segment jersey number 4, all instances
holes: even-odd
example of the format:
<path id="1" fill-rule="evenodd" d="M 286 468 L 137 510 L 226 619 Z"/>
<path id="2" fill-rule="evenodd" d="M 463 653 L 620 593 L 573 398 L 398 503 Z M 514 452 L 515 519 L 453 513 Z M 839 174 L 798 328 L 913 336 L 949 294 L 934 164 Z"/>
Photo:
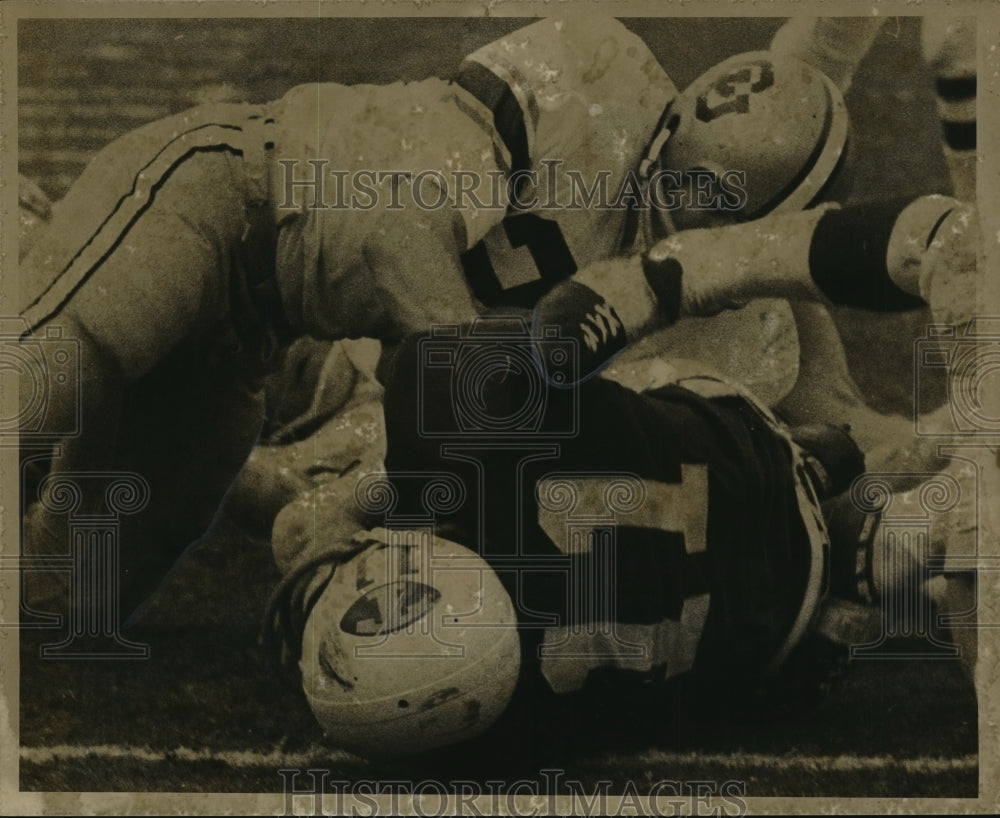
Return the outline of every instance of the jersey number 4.
<path id="1" fill-rule="evenodd" d="M 529 212 L 506 217 L 479 242 L 462 255 L 463 268 L 473 294 L 487 307 L 516 307 L 531 308 L 552 286 L 575 273 L 578 268 L 557 222 Z"/>

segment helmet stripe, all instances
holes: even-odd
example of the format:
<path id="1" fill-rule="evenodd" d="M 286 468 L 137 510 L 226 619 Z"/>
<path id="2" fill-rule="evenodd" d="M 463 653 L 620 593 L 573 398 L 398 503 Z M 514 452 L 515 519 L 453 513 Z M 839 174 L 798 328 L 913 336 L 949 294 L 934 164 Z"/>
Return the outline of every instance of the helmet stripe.
<path id="1" fill-rule="evenodd" d="M 803 210 L 816 203 L 818 196 L 827 185 L 840 163 L 846 146 L 848 131 L 848 120 L 842 96 L 830 80 L 823 76 L 827 105 L 827 115 L 824 120 L 822 132 L 813 151 L 801 169 L 778 194 L 755 211 L 744 215 L 744 220 L 752 220 L 774 212 L 795 212 Z"/>

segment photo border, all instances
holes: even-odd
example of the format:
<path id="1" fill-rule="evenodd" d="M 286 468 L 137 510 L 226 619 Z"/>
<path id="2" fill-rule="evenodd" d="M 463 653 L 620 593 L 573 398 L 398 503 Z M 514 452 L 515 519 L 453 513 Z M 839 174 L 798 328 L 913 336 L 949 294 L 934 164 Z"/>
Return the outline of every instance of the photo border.
<path id="1" fill-rule="evenodd" d="M 474 2 L 467 0 L 300 2 L 197 2 L 193 0 L 69 1 L 10 2 L 0 3 L 0 216 L 2 220 L 0 262 L 8 271 L 17 255 L 17 20 L 30 17 L 268 17 L 529 16 L 565 12 L 572 8 L 597 8 L 616 16 L 682 16 L 686 17 L 783 16 L 791 14 L 913 16 L 940 13 L 976 15 L 978 23 L 978 202 L 984 240 L 986 282 L 981 293 L 982 314 L 996 315 L 1000 306 L 1000 278 L 997 274 L 1000 227 L 1000 6 L 986 2 L 853 2 L 846 0 L 787 2 L 753 2 L 698 0 L 606 0 L 602 2 Z M 15 628 L 0 632 L 0 814 L 188 813 L 282 814 L 286 806 L 283 795 L 176 793 L 47 793 L 18 791 L 18 635 Z M 994 812 L 1000 808 L 1000 655 L 997 624 L 979 627 L 980 648 L 975 681 L 979 698 L 979 798 L 971 799 L 805 798 L 746 798 L 749 813 L 787 814 L 841 812 L 865 813 Z M 19 531 L 16 451 L 0 442 L 0 529 L 3 535 L 2 554 L 16 554 Z M 980 615 L 985 622 L 1000 623 L 1000 571 L 980 573 Z M 18 610 L 16 573 L 0 571 L 0 621 Z M 1000 497 L 1000 471 L 986 471 L 986 497 Z M 5 275 L 0 281 L 0 314 L 18 283 Z M 542 806 L 542 813 L 571 809 L 570 799 L 561 797 Z M 988 507 L 995 530 L 1000 531 L 1000 502 Z M 0 396 L 4 402 L 17 400 L 9 393 Z M 997 549 L 997 543 L 981 543 L 981 547 Z M 613 810 L 619 805 L 610 798 L 607 806 Z M 533 808 L 526 798 L 524 810 Z M 488 815 L 489 803 L 480 808 Z"/>

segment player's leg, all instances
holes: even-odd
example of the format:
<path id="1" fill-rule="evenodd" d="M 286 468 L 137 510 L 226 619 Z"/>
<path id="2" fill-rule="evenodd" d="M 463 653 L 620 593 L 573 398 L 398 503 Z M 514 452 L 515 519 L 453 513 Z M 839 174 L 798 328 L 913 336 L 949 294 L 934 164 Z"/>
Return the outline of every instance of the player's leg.
<path id="1" fill-rule="evenodd" d="M 205 533 L 258 436 L 263 414 L 262 396 L 256 379 L 226 367 L 208 367 L 190 347 L 169 357 L 145 377 L 126 389 L 117 419 L 114 445 L 100 471 L 135 474 L 148 488 L 148 500 L 139 511 L 120 515 L 117 532 L 120 589 L 119 606 L 122 621 L 154 590 L 184 550 Z M 23 543 L 24 553 L 35 558 L 69 552 L 68 516 L 46 511 L 41 501 L 29 505 Z M 41 572 L 29 572 L 26 599 L 34 609 L 65 611 L 65 576 Z M 77 482 L 86 500 L 99 500 L 100 484 L 90 482 L 85 471 Z"/>
<path id="2" fill-rule="evenodd" d="M 142 156 L 123 155 L 124 149 L 170 144 L 172 133 L 170 119 L 118 141 L 96 159 L 61 204 L 53 222 L 24 263 L 23 314 L 41 340 L 49 327 L 62 330 L 62 340 L 79 348 L 82 378 L 78 393 L 65 396 L 53 389 L 51 398 L 63 398 L 71 413 L 80 404 L 80 435 L 63 437 L 52 472 L 94 472 L 135 471 L 143 478 L 159 476 L 145 519 L 159 518 L 150 539 L 172 530 L 179 534 L 163 553 L 175 556 L 194 536 L 180 521 L 188 516 L 206 526 L 212 515 L 202 506 L 218 502 L 246 455 L 248 432 L 239 406 L 226 404 L 227 387 L 222 378 L 203 377 L 237 345 L 229 320 L 232 249 L 242 236 L 244 192 L 238 157 L 221 151 L 187 152 L 153 177 Z M 28 497 L 24 549 L 28 556 L 67 553 L 67 517 Z M 184 441 L 206 427 L 219 430 L 218 454 L 214 435 L 200 438 L 200 445 L 186 449 Z M 188 407 L 203 406 L 210 396 L 222 402 L 210 412 L 192 415 Z M 206 490 L 186 497 L 193 475 L 204 475 Z M 186 453 L 183 465 L 169 460 L 171 452 Z M 87 507 L 100 507 L 101 496 L 86 497 Z M 144 537 L 134 536 L 132 547 L 146 548 Z M 172 485 L 159 478 L 172 471 Z M 239 450 L 230 456 L 229 443 Z"/>
<path id="3" fill-rule="evenodd" d="M 111 469 L 116 418 L 126 387 L 154 367 L 168 352 L 193 334 L 216 332 L 228 310 L 232 251 L 243 230 L 243 189 L 237 157 L 222 151 L 198 152 L 176 136 L 186 118 L 180 116 L 154 123 L 117 140 L 98 154 L 56 209 L 52 222 L 20 265 L 18 295 L 24 345 L 42 350 L 48 344 L 61 345 L 70 357 L 69 374 L 80 374 L 65 383 L 34 382 L 32 370 L 23 372 L 22 395 L 39 388 L 45 397 L 45 412 L 30 433 L 59 441 L 55 470 L 88 471 Z"/>
<path id="4" fill-rule="evenodd" d="M 941 468 L 944 464 L 937 447 L 944 441 L 939 437 L 917 436 L 912 417 L 881 414 L 866 404 L 851 376 L 839 332 L 826 308 L 816 302 L 791 302 L 799 341 L 799 367 L 795 385 L 774 409 L 790 424 L 823 423 L 849 427 L 851 436 L 865 453 L 867 471 L 898 474 L 896 488 L 920 479 L 920 474 Z"/>
<path id="5" fill-rule="evenodd" d="M 938 112 L 941 120 L 944 152 L 952 183 L 954 196 L 965 201 L 976 201 L 976 34 L 975 17 L 957 18 L 928 15 L 922 19 L 921 37 L 924 55 L 934 76 Z"/>
<path id="6" fill-rule="evenodd" d="M 116 430 L 117 444 L 107 461 L 107 472 L 133 474 L 147 487 L 149 499 L 139 511 L 121 515 L 116 526 L 120 586 L 119 609 L 123 621 L 157 586 L 184 550 L 206 532 L 229 488 L 246 459 L 259 432 L 264 410 L 260 387 L 240 374 L 211 370 L 191 378 L 192 361 L 177 367 L 167 365 L 128 390 Z M 70 553 L 70 539 L 66 515 L 47 512 L 41 502 L 33 502 L 27 509 L 23 539 L 24 553 L 31 558 Z M 32 609 L 65 611 L 68 576 L 33 570 L 26 573 L 26 599 Z M 102 491 L 99 483 L 89 481 L 86 474 L 74 474 L 83 494 Z M 184 369 L 184 378 L 178 378 L 178 368 Z"/>
<path id="7" fill-rule="evenodd" d="M 208 531 L 226 495 L 250 453 L 259 433 L 263 418 L 263 392 L 260 378 L 225 366 L 196 368 L 196 361 L 186 355 L 173 358 L 130 390 L 119 429 L 117 468 L 138 473 L 150 486 L 149 503 L 137 514 L 123 517 L 119 533 L 122 574 L 122 613 L 126 616 L 153 592 L 184 551 Z"/>
<path id="8" fill-rule="evenodd" d="M 884 18 L 875 16 L 859 17 L 816 17 L 800 16 L 791 18 L 778 31 L 771 41 L 771 50 L 776 53 L 789 54 L 805 61 L 822 71 L 846 94 L 851 84 L 856 69 L 869 50 L 884 22 Z"/>

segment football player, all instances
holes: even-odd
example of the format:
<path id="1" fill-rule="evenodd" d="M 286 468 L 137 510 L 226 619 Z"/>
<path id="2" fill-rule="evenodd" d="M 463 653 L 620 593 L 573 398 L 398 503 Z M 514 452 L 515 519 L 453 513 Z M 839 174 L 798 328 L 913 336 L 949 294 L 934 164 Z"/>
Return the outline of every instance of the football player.
<path id="1" fill-rule="evenodd" d="M 721 187 L 728 168 L 748 168 L 742 208 L 728 207 L 725 195 L 707 207 L 689 198 L 663 210 L 645 209 L 647 235 L 667 237 L 645 243 L 627 265 L 615 260 L 592 265 L 550 292 L 537 307 L 536 323 L 560 325 L 580 340 L 592 361 L 582 364 L 585 376 L 649 328 L 678 320 L 678 316 L 715 314 L 752 298 L 773 296 L 886 310 L 929 304 L 940 322 L 967 320 L 973 313 L 977 290 L 978 225 L 973 204 L 947 196 L 925 196 L 913 201 L 871 201 L 842 209 L 832 202 L 813 207 L 841 158 L 847 126 L 841 93 L 825 74 L 819 92 L 800 87 L 801 99 L 829 94 L 830 106 L 813 105 L 811 129 L 823 136 L 811 136 L 805 122 L 793 125 L 794 139 L 771 134 L 785 104 L 781 53 L 790 53 L 820 65 L 848 88 L 857 63 L 870 45 L 878 26 L 862 19 L 794 19 L 776 36 L 776 53 L 737 55 L 698 78 L 671 106 L 645 163 L 652 196 L 674 172 L 699 173 Z M 954 58 L 936 62 L 951 65 L 968 39 L 968 26 L 951 25 L 936 50 Z"/>
<path id="2" fill-rule="evenodd" d="M 44 426 L 58 442 L 51 472 L 131 471 L 150 483 L 150 503 L 141 513 L 122 521 L 123 610 L 133 607 L 187 544 L 203 532 L 257 437 L 262 415 L 261 381 L 274 365 L 273 353 L 302 333 L 322 339 L 366 336 L 391 342 L 432 323 L 468 320 L 501 290 L 484 238 L 515 202 L 528 202 L 531 170 L 546 156 L 585 168 L 584 158 L 614 157 L 609 189 L 617 192 L 625 169 L 637 166 L 652 128 L 673 97 L 674 88 L 643 43 L 617 22 L 572 18 L 533 29 L 552 55 L 548 62 L 500 60 L 489 66 L 470 58 L 452 82 L 436 79 L 378 87 L 323 84 L 296 88 L 271 105 L 207 105 L 155 122 L 123 137 L 99 153 L 61 202 L 52 223 L 21 266 L 20 308 L 28 345 L 57 331 L 78 345 L 82 377 L 78 393 L 26 382 L 21 394 L 48 391 Z M 552 221 L 527 213 L 505 240 L 508 253 L 553 253 L 552 275 L 569 275 L 593 253 L 609 254 L 621 239 L 623 210 L 594 210 L 561 232 Z M 27 554 L 65 550 L 65 520 L 50 510 L 43 486 L 24 523 Z M 495 181 L 494 189 L 462 190 L 456 178 Z M 535 297 L 538 288 L 514 286 L 516 299 Z M 366 174 L 389 173 L 380 191 Z M 527 116 L 518 101 L 533 92 Z"/>
<path id="3" fill-rule="evenodd" d="M 934 80 L 934 91 L 941 124 L 942 148 L 949 171 L 953 196 L 963 202 L 975 202 L 976 62 L 975 27 L 971 18 L 929 15 L 920 19 L 922 53 Z M 886 20 L 882 17 L 804 17 L 790 18 L 773 37 L 770 50 L 800 58 L 824 72 L 846 97 L 860 62 L 869 54 Z M 851 423 L 852 431 L 871 458 L 887 470 L 912 468 L 923 459 L 897 453 L 886 456 L 878 451 L 877 436 L 887 434 L 886 420 L 867 408 L 855 384 L 847 381 L 828 384 L 826 401 L 819 400 L 797 384 L 779 407 L 783 414 L 800 422 L 818 412 L 838 415 Z M 799 302 L 793 305 L 798 332 L 818 332 L 834 338 L 832 322 L 821 306 Z M 899 450 L 921 445 L 905 428 L 908 422 L 901 419 L 894 424 L 900 429 L 891 436 Z M 938 276 L 937 306 L 950 288 L 954 293 L 975 288 L 961 279 L 949 286 L 947 276 Z M 955 308 L 938 320 L 967 319 Z M 818 364 L 800 358 L 800 367 Z"/>
<path id="4" fill-rule="evenodd" d="M 942 146 L 956 199 L 975 201 L 976 123 L 976 45 L 974 18 L 928 15 L 921 18 L 921 43 L 924 58 L 933 75 L 935 96 L 942 129 Z M 886 19 L 878 16 L 858 17 L 804 17 L 792 17 L 776 33 L 771 43 L 771 51 L 797 57 L 816 67 L 833 80 L 844 94 L 848 92 L 859 64 L 869 52 Z"/>
<path id="5" fill-rule="evenodd" d="M 268 628 L 313 693 L 338 680 L 322 655 L 325 633 L 338 625 L 313 614 L 336 565 L 373 537 L 351 538 L 348 525 L 409 528 L 420 519 L 436 533 L 475 550 L 494 568 L 514 602 L 523 646 L 519 702 L 543 718 L 552 698 L 576 703 L 593 694 L 599 707 L 576 711 L 578 723 L 611 713 L 634 693 L 667 697 L 689 688 L 709 696 L 713 706 L 755 707 L 788 660 L 797 684 L 809 677 L 801 662 L 819 657 L 819 646 L 865 642 L 880 635 L 877 606 L 887 593 L 913 588 L 913 598 L 929 595 L 927 559 L 914 541 L 884 538 L 878 511 L 865 510 L 843 492 L 864 469 L 864 457 L 848 435 L 833 427 L 787 429 L 748 392 L 694 362 L 666 361 L 639 392 L 606 375 L 559 390 L 545 383 L 533 360 L 529 327 L 517 317 L 484 319 L 451 335 L 432 334 L 406 341 L 395 360 L 385 395 L 387 481 L 381 512 L 357 510 L 350 522 L 322 513 L 326 496 L 282 512 L 274 538 L 309 546 L 304 554 L 284 554 L 286 576 L 269 613 Z M 445 472 L 463 485 L 448 509 L 434 509 L 432 485 Z M 810 699 L 818 690 L 780 688 L 787 697 Z M 936 554 L 955 530 L 932 532 Z M 820 687 L 830 682 L 826 670 L 843 668 L 835 661 L 812 679 Z M 359 485 L 352 479 L 329 493 L 347 495 Z M 848 655 L 830 648 L 826 660 Z M 554 356 L 567 348 L 552 341 Z M 883 540 L 891 552 L 882 560 Z"/>
<path id="6" fill-rule="evenodd" d="M 438 79 L 384 86 L 309 85 L 294 89 L 272 105 L 205 105 L 148 125 L 120 138 L 97 155 L 58 207 L 52 223 L 21 267 L 20 308 L 28 345 L 57 332 L 78 346 L 82 377 L 77 391 L 26 382 L 21 394 L 47 393 L 43 427 L 57 442 L 51 473 L 126 471 L 140 474 L 151 488 L 148 506 L 122 522 L 123 610 L 131 609 L 191 541 L 204 531 L 258 436 L 263 408 L 261 380 L 275 365 L 277 351 L 302 334 L 326 340 L 366 336 L 392 342 L 431 324 L 467 320 L 485 307 L 531 304 L 555 282 L 647 234 L 644 177 L 670 129 L 663 121 L 677 91 L 646 46 L 616 20 L 573 16 L 534 24 L 470 55 L 451 83 Z M 710 115 L 741 108 L 749 92 L 785 100 L 786 114 L 812 134 L 813 143 L 799 146 L 823 162 L 793 186 L 799 207 L 817 195 L 842 150 L 843 117 L 833 89 L 820 75 L 776 65 L 766 81 L 752 65 L 748 88 L 735 73 L 719 75 Z M 65 550 L 65 519 L 54 511 L 44 484 L 28 493 L 23 545 L 28 556 Z M 773 90 L 776 84 L 802 82 L 830 129 L 810 129 L 814 111 Z M 765 184 L 756 212 L 790 197 Z M 732 206 L 732 191 L 709 182 L 711 203 Z M 664 196 L 700 195 L 672 177 Z M 578 206 L 581 198 L 611 196 L 608 206 Z M 490 189 L 467 187 L 477 179 L 496 182 Z M 100 511 L 101 498 L 86 498 L 87 508 Z"/>

